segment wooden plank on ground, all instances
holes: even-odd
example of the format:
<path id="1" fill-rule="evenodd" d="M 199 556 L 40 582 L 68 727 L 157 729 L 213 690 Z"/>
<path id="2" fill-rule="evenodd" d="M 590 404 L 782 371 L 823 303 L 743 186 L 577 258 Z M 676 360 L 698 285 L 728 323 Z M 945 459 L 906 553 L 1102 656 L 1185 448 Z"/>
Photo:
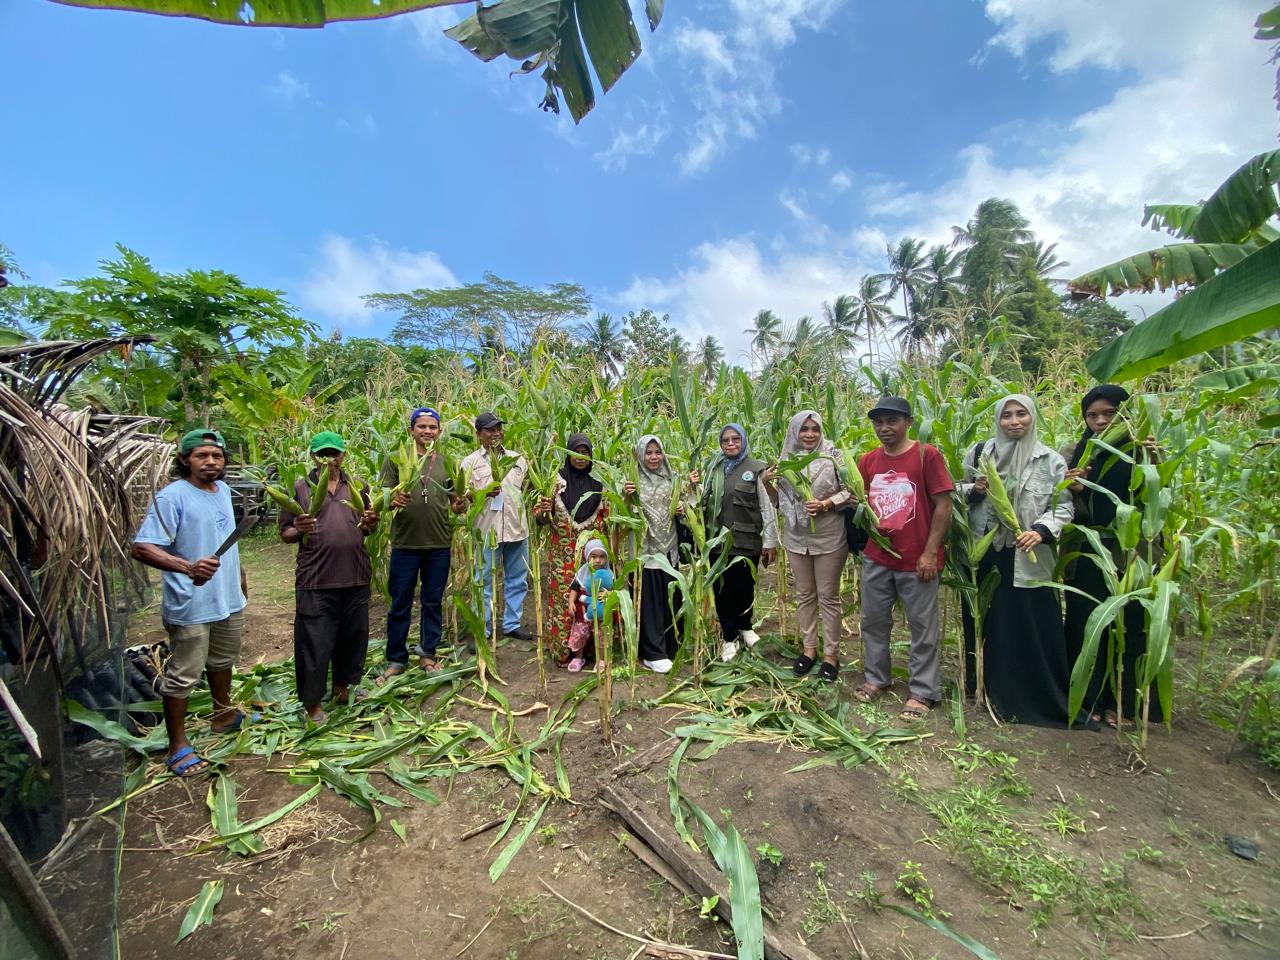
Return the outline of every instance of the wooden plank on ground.
<path id="1" fill-rule="evenodd" d="M 719 896 L 716 911 L 727 923 L 731 923 L 731 911 L 727 883 L 724 877 L 708 860 L 695 854 L 679 841 L 672 827 L 652 816 L 643 801 L 628 788 L 608 782 L 601 788 L 600 795 L 617 814 L 696 895 L 702 897 Z M 806 946 L 782 936 L 764 919 L 764 947 L 766 960 L 823 960 Z"/>
<path id="2" fill-rule="evenodd" d="M 660 742 L 635 754 L 614 767 L 610 773 L 611 778 L 615 779 L 625 775 L 639 773 L 670 756 L 681 741 L 673 737 Z"/>

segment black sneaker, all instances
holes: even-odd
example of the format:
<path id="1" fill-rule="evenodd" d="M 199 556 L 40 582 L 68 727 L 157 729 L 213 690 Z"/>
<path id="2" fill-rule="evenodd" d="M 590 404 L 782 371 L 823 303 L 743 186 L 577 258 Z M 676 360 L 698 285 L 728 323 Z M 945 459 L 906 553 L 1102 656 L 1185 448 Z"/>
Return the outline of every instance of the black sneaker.
<path id="1" fill-rule="evenodd" d="M 514 639 L 526 642 L 532 641 L 533 637 L 531 632 L 522 628 L 517 628 L 512 630 L 506 631 L 505 636 Z"/>

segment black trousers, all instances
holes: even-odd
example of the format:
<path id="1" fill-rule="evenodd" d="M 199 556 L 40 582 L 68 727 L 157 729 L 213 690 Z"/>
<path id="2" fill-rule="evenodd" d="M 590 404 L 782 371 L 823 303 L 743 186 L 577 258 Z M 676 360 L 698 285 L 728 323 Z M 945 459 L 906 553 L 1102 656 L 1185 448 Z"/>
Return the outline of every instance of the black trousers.
<path id="1" fill-rule="evenodd" d="M 642 574 L 643 585 L 641 599 L 639 651 L 640 659 L 652 661 L 675 658 L 680 639 L 677 625 L 672 610 L 679 611 L 682 604 L 682 593 L 677 585 L 669 597 L 669 587 L 676 582 L 674 577 L 660 569 L 643 569 Z"/>
<path id="2" fill-rule="evenodd" d="M 741 631 L 752 628 L 755 585 L 755 571 L 759 564 L 759 556 L 742 558 L 734 557 L 724 572 L 713 582 L 713 592 L 717 615 L 721 625 L 722 637 L 725 642 L 737 642 Z"/>
<path id="3" fill-rule="evenodd" d="M 366 585 L 320 589 L 295 589 L 296 610 L 294 627 L 295 671 L 299 699 L 305 707 L 315 706 L 323 700 L 330 671 L 334 685 L 354 685 L 363 675 L 369 640 L 369 616 L 370 586 Z"/>

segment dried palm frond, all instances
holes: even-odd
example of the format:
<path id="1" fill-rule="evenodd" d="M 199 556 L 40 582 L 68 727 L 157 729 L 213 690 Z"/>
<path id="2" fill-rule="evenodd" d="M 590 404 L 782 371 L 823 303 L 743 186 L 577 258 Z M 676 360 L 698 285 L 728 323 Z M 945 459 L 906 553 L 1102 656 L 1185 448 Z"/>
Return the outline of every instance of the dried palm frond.
<path id="1" fill-rule="evenodd" d="M 26 616 L 18 654 L 25 663 L 43 642 L 59 662 L 69 637 L 83 668 L 86 659 L 79 640 L 96 622 L 107 628 L 114 617 L 108 600 L 119 587 L 142 586 L 140 570 L 127 560 L 127 549 L 138 519 L 167 468 L 172 446 L 148 431 L 157 421 L 147 418 L 112 416 L 71 409 L 56 402 L 91 362 L 108 351 L 131 348 L 140 338 L 107 338 L 84 342 L 58 341 L 0 347 L 0 588 Z"/>

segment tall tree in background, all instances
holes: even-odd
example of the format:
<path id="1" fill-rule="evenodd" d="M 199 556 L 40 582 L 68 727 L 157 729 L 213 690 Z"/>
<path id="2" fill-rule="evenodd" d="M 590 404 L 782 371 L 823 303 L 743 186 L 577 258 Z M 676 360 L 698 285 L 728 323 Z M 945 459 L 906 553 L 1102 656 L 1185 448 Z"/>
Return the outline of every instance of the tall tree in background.
<path id="1" fill-rule="evenodd" d="M 670 358 L 672 363 L 685 368 L 691 364 L 692 356 L 688 342 L 678 333 L 673 333 L 670 345 Z"/>
<path id="2" fill-rule="evenodd" d="M 575 283 L 554 283 L 540 290 L 524 286 L 486 272 L 482 281 L 455 287 L 416 290 L 406 293 L 373 293 L 362 298 L 372 307 L 400 314 L 392 332 L 392 341 L 403 346 L 414 344 L 458 351 L 480 348 L 501 355 L 526 352 L 534 339 L 586 318 L 592 301 L 582 286 Z"/>
<path id="3" fill-rule="evenodd" d="M 896 246 L 890 244 L 887 248 L 887 255 L 889 266 L 888 272 L 881 275 L 889 284 L 889 293 L 891 297 L 900 295 L 902 299 L 904 317 L 910 319 L 916 311 L 915 304 L 919 297 L 919 289 L 925 279 L 926 261 L 924 241 L 915 238 L 907 237 L 901 239 Z"/>
<path id="4" fill-rule="evenodd" d="M 823 303 L 823 314 L 827 329 L 828 340 L 834 355 L 834 360 L 838 366 L 846 355 L 852 350 L 856 342 L 858 327 L 858 317 L 855 298 L 845 293 L 836 297 L 832 303 Z"/>
<path id="5" fill-rule="evenodd" d="M 781 320 L 772 310 L 762 309 L 755 315 L 753 326 L 743 331 L 751 337 L 750 348 L 753 356 L 758 356 L 767 365 L 775 358 L 783 343 L 783 325 Z"/>
<path id="6" fill-rule="evenodd" d="M 699 343 L 693 359 L 694 365 L 699 368 L 703 382 L 708 385 L 714 382 L 718 373 L 720 365 L 724 359 L 724 353 L 723 349 L 715 337 L 708 335 Z"/>
<path id="7" fill-rule="evenodd" d="M 884 274 L 862 275 L 857 293 L 853 295 L 853 306 L 857 319 L 857 325 L 867 332 L 869 354 L 874 365 L 876 358 L 877 342 L 885 330 L 886 323 L 892 315 L 892 309 L 889 303 L 892 296 L 891 291 L 886 289 L 887 280 Z"/>
<path id="8" fill-rule="evenodd" d="M 931 314 L 952 306 L 963 296 L 963 290 L 959 282 L 960 257 L 942 245 L 936 245 L 929 249 L 918 290 L 920 313 Z"/>
<path id="9" fill-rule="evenodd" d="M 621 370 L 621 364 L 626 356 L 622 339 L 618 326 L 609 314 L 601 312 L 594 319 L 581 325 L 579 332 L 585 350 L 603 379 L 610 381 L 616 379 Z"/>
<path id="10" fill-rule="evenodd" d="M 649 307 L 629 312 L 624 319 L 622 335 L 626 341 L 625 362 L 630 365 L 637 365 L 642 368 L 664 366 L 668 363 L 675 331 L 670 327 L 670 316 L 665 314 L 659 318 Z"/>
<path id="11" fill-rule="evenodd" d="M 1058 256 L 1056 252 L 1057 243 L 1046 244 L 1042 239 L 1032 239 L 1028 241 L 1014 246 L 1006 254 L 1012 269 L 1016 271 L 1018 260 L 1024 257 L 1030 258 L 1038 276 L 1050 284 L 1066 284 L 1066 279 L 1053 275 L 1070 264 Z"/>
<path id="12" fill-rule="evenodd" d="M 177 404 L 178 410 L 129 410 L 165 416 L 191 426 L 206 424 L 216 396 L 215 385 L 221 367 L 244 362 L 253 351 L 263 355 L 275 347 L 299 347 L 316 329 L 300 317 L 279 291 L 248 286 L 236 276 L 222 271 L 189 271 L 179 274 L 158 272 L 146 257 L 118 244 L 119 259 L 101 262 L 102 275 L 69 281 L 66 290 L 45 290 L 27 302 L 28 316 L 51 337 L 85 339 L 115 335 L 152 335 L 156 342 L 146 349 L 165 357 L 165 363 L 148 367 L 151 373 L 168 373 L 167 399 Z M 113 382 L 123 396 L 131 396 L 130 364 L 122 360 L 102 364 L 104 378 Z M 152 394 L 159 384 L 151 383 Z"/>
<path id="13" fill-rule="evenodd" d="M 963 226 L 953 226 L 952 248 L 962 248 L 962 262 L 960 278 L 966 292 L 971 299 L 982 296 L 987 290 L 999 290 L 1016 270 L 1016 263 L 1010 263 L 1009 253 L 1016 247 L 1034 239 L 1026 220 L 1012 201 L 1001 198 L 988 198 L 980 203 L 971 219 Z"/>

